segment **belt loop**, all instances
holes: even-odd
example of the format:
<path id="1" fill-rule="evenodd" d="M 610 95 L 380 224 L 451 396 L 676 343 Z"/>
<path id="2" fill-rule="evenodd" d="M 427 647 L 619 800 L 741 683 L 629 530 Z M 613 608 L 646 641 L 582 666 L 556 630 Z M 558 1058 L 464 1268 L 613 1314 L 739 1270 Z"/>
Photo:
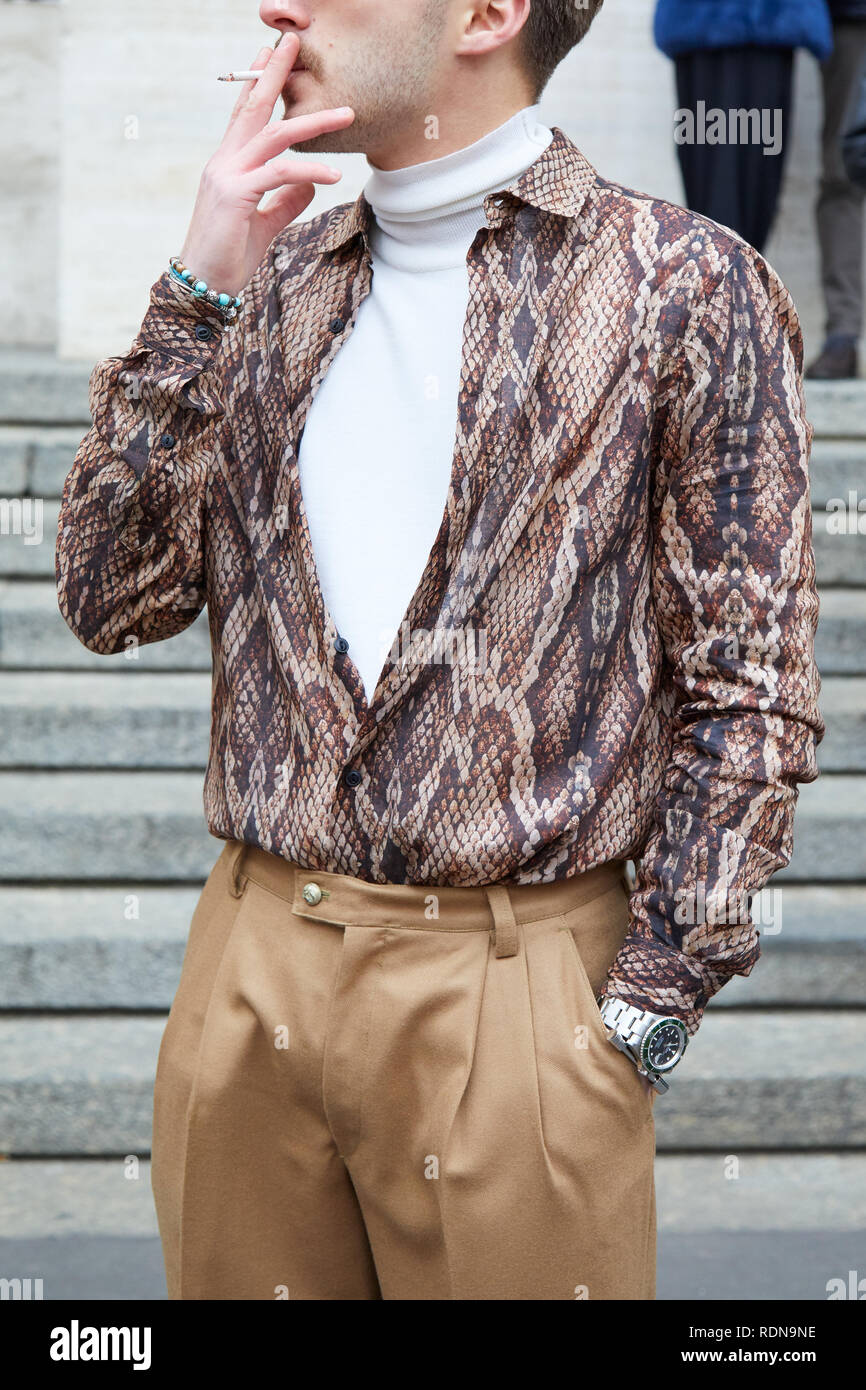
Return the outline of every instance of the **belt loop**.
<path id="1" fill-rule="evenodd" d="M 518 947 L 517 926 L 508 890 L 504 885 L 498 884 L 485 887 L 486 893 L 494 921 L 493 935 L 496 957 L 502 957 L 517 955 Z"/>
<path id="2" fill-rule="evenodd" d="M 245 842 L 236 842 L 230 850 L 229 863 L 229 891 L 234 898 L 241 898 L 246 885 L 246 880 L 241 884 L 241 875 L 243 858 L 247 847 Z"/>

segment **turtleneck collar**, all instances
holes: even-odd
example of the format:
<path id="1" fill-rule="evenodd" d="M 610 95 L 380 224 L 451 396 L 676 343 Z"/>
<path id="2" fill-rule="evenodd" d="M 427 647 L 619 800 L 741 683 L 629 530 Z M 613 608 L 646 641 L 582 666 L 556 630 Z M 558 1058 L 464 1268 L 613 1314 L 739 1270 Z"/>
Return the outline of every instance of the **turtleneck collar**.
<path id="1" fill-rule="evenodd" d="M 401 270 L 443 269 L 465 263 L 466 253 L 478 229 L 486 224 L 483 197 L 503 187 L 532 164 L 553 139 L 552 132 L 540 122 L 538 105 L 524 108 L 476 142 L 440 158 L 393 170 L 374 169 L 363 191 L 376 217 L 371 236 L 372 255 Z"/>

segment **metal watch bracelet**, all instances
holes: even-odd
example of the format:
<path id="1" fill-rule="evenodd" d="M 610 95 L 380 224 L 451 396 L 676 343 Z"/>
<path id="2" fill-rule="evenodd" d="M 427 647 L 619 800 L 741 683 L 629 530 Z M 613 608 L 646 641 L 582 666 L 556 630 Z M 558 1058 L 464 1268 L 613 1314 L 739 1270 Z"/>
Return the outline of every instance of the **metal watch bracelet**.
<path id="1" fill-rule="evenodd" d="M 641 1053 L 641 1046 L 648 1031 L 656 1025 L 675 1024 L 683 1033 L 680 1056 L 675 1060 L 679 1061 L 685 1046 L 685 1031 L 680 1021 L 639 1008 L 613 996 L 602 996 L 597 1001 L 602 1016 L 602 1020 L 608 1030 L 611 1043 L 630 1058 L 640 1075 L 645 1076 L 656 1091 L 663 1094 L 670 1089 L 669 1083 L 660 1072 L 644 1064 Z"/>

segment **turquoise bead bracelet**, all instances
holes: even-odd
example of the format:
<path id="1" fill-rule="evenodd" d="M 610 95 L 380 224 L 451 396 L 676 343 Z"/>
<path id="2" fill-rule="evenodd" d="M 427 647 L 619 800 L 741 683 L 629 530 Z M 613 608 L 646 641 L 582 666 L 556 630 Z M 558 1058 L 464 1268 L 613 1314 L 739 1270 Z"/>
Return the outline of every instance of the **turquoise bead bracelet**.
<path id="1" fill-rule="evenodd" d="M 221 312 L 228 322 L 236 319 L 243 302 L 241 298 L 210 290 L 205 282 L 201 280 L 180 261 L 179 257 L 170 257 L 170 268 L 172 273 L 195 297 L 203 299 Z"/>

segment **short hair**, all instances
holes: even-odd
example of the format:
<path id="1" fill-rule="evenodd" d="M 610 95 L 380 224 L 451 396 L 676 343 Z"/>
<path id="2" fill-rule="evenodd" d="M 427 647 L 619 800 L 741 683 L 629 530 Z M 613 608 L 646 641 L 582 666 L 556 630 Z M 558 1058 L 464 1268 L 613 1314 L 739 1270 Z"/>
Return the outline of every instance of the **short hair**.
<path id="1" fill-rule="evenodd" d="M 602 7 L 603 0 L 531 0 L 530 13 L 517 39 L 523 63 L 534 89 L 534 99 L 537 101 L 555 69 L 565 57 L 585 36 L 593 20 Z"/>

